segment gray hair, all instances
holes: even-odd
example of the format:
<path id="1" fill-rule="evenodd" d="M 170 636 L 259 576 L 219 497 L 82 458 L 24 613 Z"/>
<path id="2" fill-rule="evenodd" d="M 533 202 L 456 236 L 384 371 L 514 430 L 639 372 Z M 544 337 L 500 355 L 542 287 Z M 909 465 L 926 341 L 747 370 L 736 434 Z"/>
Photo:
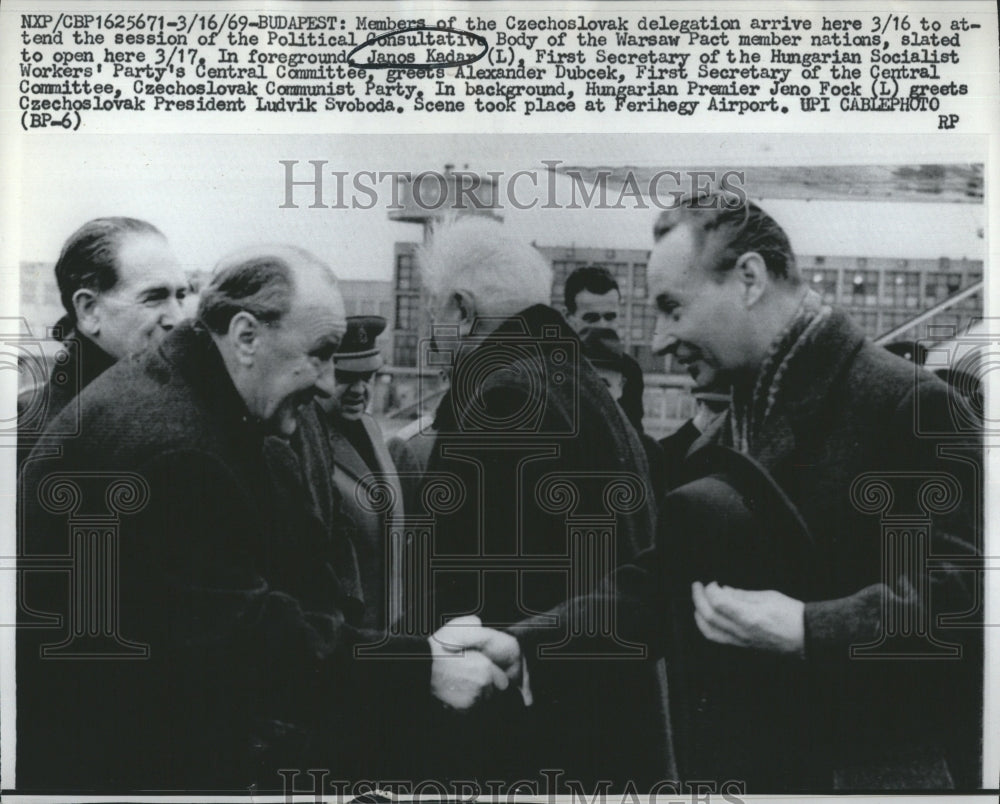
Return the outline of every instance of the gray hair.
<path id="1" fill-rule="evenodd" d="M 201 292 L 197 316 L 211 332 L 221 335 L 227 332 L 232 318 L 239 312 L 248 312 L 264 323 L 276 323 L 289 312 L 295 288 L 295 265 L 307 264 L 320 268 L 329 276 L 332 283 L 337 284 L 333 271 L 308 251 L 294 246 L 280 245 L 241 250 L 224 258 L 216 265 L 209 283 Z"/>
<path id="2" fill-rule="evenodd" d="M 479 315 L 508 316 L 535 304 L 550 304 L 553 275 L 551 265 L 536 248 L 513 235 L 497 221 L 480 216 L 468 215 L 435 226 L 429 243 L 419 249 L 417 255 L 424 283 L 432 295 L 439 297 L 457 291 L 466 291 L 476 298 Z"/>

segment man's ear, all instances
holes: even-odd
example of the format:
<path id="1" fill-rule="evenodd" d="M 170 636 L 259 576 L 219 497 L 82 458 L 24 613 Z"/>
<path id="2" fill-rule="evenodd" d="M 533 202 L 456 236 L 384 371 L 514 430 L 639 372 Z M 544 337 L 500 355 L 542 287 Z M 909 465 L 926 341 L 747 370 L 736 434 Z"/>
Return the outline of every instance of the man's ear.
<path id="1" fill-rule="evenodd" d="M 97 305 L 98 294 L 89 289 L 80 288 L 73 294 L 72 301 L 78 329 L 84 334 L 95 339 L 100 333 L 100 317 Z"/>
<path id="2" fill-rule="evenodd" d="M 734 269 L 736 276 L 742 287 L 742 297 L 744 304 L 749 308 L 756 304 L 763 294 L 767 287 L 770 280 L 764 258 L 757 252 L 752 251 L 743 253 L 737 260 Z"/>
<path id="3" fill-rule="evenodd" d="M 463 290 L 458 290 L 453 293 L 452 298 L 452 302 L 459 314 L 459 326 L 467 330 L 471 328 L 477 314 L 477 307 L 475 297 Z"/>
<path id="4" fill-rule="evenodd" d="M 231 319 L 228 331 L 228 337 L 234 348 L 237 359 L 244 366 L 252 365 L 257 351 L 260 345 L 260 341 L 264 325 L 252 314 L 246 311 L 240 311 Z"/>

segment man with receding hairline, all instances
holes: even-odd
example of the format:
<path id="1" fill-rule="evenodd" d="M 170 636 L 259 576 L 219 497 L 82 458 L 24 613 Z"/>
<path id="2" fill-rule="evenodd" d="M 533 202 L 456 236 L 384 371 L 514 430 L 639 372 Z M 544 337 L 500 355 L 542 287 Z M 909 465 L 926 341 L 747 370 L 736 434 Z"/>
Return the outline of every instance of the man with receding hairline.
<path id="1" fill-rule="evenodd" d="M 54 328 L 65 346 L 65 357 L 57 362 L 46 385 L 26 389 L 19 396 L 19 424 L 22 434 L 40 434 L 73 397 L 116 361 L 155 345 L 186 316 L 183 306 L 189 288 L 187 280 L 163 233 L 149 222 L 129 217 L 105 217 L 88 220 L 65 241 L 53 270 L 65 313 Z"/>
<path id="2" fill-rule="evenodd" d="M 533 650 L 544 636 L 544 622 L 581 619 L 614 599 L 621 633 L 667 658 L 674 740 L 681 780 L 740 781 L 747 793 L 975 789 L 981 786 L 982 684 L 981 579 L 975 559 L 980 534 L 982 441 L 964 404 L 942 381 L 872 344 L 844 312 L 828 306 L 801 281 L 788 237 L 778 223 L 755 203 L 718 196 L 693 200 L 660 216 L 648 268 L 648 294 L 658 311 L 653 350 L 673 354 L 701 386 L 732 389 L 732 404 L 693 444 L 683 468 L 687 480 L 662 498 L 655 547 L 611 576 L 603 589 L 511 629 L 524 647 L 535 702 L 564 695 L 566 670 Z M 596 639 L 583 644 L 597 653 Z"/>
<path id="3" fill-rule="evenodd" d="M 384 643 L 384 632 L 367 629 L 356 556 L 349 532 L 318 510 L 289 439 L 297 433 L 299 408 L 335 391 L 334 357 L 345 331 L 344 304 L 333 272 L 326 264 L 299 248 L 265 245 L 224 258 L 201 295 L 198 319 L 178 327 L 153 351 L 120 362 L 94 381 L 80 396 L 80 435 L 52 440 L 27 459 L 20 489 L 27 557 L 66 559 L 68 522 L 61 501 L 75 499 L 91 517 L 113 508 L 118 533 L 107 574 L 92 592 L 103 600 L 101 612 L 81 608 L 81 592 L 69 596 L 64 573 L 23 571 L 20 589 L 26 612 L 54 614 L 74 627 L 60 651 L 71 654 L 83 635 L 113 629 L 96 656 L 91 643 L 87 662 L 48 658 L 61 634 L 50 629 L 19 629 L 17 778 L 19 790 L 128 791 L 167 789 L 216 791 L 282 789 L 281 769 L 327 768 L 336 779 L 401 778 L 419 772 L 410 759 L 434 698 L 470 703 L 508 685 L 508 677 L 480 653 L 455 654 L 448 626 L 434 638 L 395 636 L 393 660 L 359 658 L 355 648 Z M 462 643 L 473 648 L 480 639 L 513 640 L 468 626 Z M 64 477 L 66 496 L 46 493 L 46 478 Z M 73 575 L 73 589 L 86 588 L 89 576 Z M 76 538 L 99 538 L 108 524 Z M 127 498 L 104 487 L 129 488 Z"/>

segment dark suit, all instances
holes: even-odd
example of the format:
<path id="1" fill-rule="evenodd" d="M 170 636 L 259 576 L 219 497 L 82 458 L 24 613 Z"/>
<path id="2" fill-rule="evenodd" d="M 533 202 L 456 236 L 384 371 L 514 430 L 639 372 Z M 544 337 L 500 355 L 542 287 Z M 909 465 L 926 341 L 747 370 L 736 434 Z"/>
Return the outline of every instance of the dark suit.
<path id="1" fill-rule="evenodd" d="M 427 661 L 357 661 L 351 648 L 381 637 L 360 627 L 363 613 L 356 570 L 345 539 L 328 528 L 304 486 L 300 465 L 285 440 L 266 436 L 247 411 L 208 332 L 198 325 L 185 324 L 175 329 L 155 351 L 117 363 L 81 393 L 82 434 L 57 441 L 63 455 L 55 460 L 36 454 L 27 460 L 18 499 L 28 546 L 21 566 L 28 569 L 31 555 L 54 561 L 74 550 L 67 536 L 67 517 L 115 514 L 102 528 L 117 528 L 118 570 L 117 639 L 100 644 L 104 660 L 39 659 L 40 647 L 65 638 L 65 628 L 18 631 L 18 785 L 26 790 L 247 789 L 281 789 L 277 768 L 329 768 L 334 778 L 351 779 L 377 772 L 403 772 L 393 746 L 428 695 Z M 19 590 L 32 610 L 72 616 L 64 571 L 25 571 Z M 145 658 L 107 658 L 108 649 L 134 654 L 121 640 L 147 647 Z M 66 473 L 64 491 L 45 485 L 50 473 Z M 428 653 L 425 641 L 416 638 L 409 647 L 415 654 Z M 82 532 L 83 543 L 98 537 L 100 530 Z M 117 492 L 113 480 L 130 472 Z"/>
<path id="2" fill-rule="evenodd" d="M 642 370 L 637 361 L 630 354 L 622 354 L 622 366 L 623 388 L 619 403 L 638 433 L 643 433 L 644 406 L 644 378 Z"/>
<path id="3" fill-rule="evenodd" d="M 634 429 L 582 353 L 577 335 L 556 311 L 538 304 L 502 322 L 473 352 L 459 350 L 445 403 L 453 413 L 453 421 L 441 430 L 427 467 L 429 483 L 445 472 L 459 479 L 458 504 L 445 511 L 435 511 L 433 556 L 462 564 L 451 571 L 442 568 L 435 573 L 433 625 L 450 616 L 476 612 L 486 625 L 508 626 L 532 612 L 545 611 L 576 590 L 584 590 L 619 563 L 629 560 L 650 543 L 655 513 L 645 453 Z M 450 773 L 496 778 L 537 777 L 541 768 L 562 768 L 567 778 L 592 781 L 665 778 L 671 768 L 662 694 L 654 669 L 639 661 L 612 664 L 574 660 L 569 673 L 606 679 L 605 696 L 577 698 L 570 683 L 561 699 L 545 701 L 525 712 L 484 712 L 486 741 L 463 740 L 464 764 L 451 763 Z M 589 545 L 590 553 L 572 552 Z"/>
<path id="4" fill-rule="evenodd" d="M 691 526 L 692 487 L 682 486 L 664 498 L 656 548 L 616 574 L 604 592 L 618 602 L 619 631 L 667 654 L 678 761 L 684 779 L 745 779 L 750 792 L 977 787 L 981 707 L 981 615 L 977 572 L 961 565 L 975 555 L 982 524 L 981 441 L 946 384 L 870 343 L 845 314 L 835 311 L 784 374 L 782 400 L 753 441 L 752 453 L 796 506 L 809 531 L 809 544 L 795 543 L 803 556 L 783 579 L 717 579 L 743 588 L 776 588 L 805 602 L 805 659 L 780 660 L 707 642 L 694 628 L 689 583 L 713 578 L 695 575 L 688 559 L 706 530 Z M 528 653 L 536 695 L 559 694 L 562 672 L 556 663 L 534 660 L 535 631 L 518 628 Z M 893 545 L 915 545 L 926 531 L 935 571 L 891 559 Z M 907 643 L 892 630 L 903 622 L 918 630 L 924 623 L 935 640 L 960 647 L 960 658 L 940 658 L 948 651 L 922 637 Z M 935 617 L 958 612 L 967 628 L 941 628 Z M 759 683 L 743 687 L 748 668 L 770 662 L 774 672 L 753 674 Z M 885 658 L 903 649 L 935 654 L 936 658 Z M 730 443 L 729 412 L 714 439 Z M 587 610 L 595 605 L 596 596 L 567 604 Z M 728 556 L 719 554 L 718 575 L 724 574 Z M 851 647 L 868 646 L 852 658 Z"/>
<path id="5" fill-rule="evenodd" d="M 392 584 L 388 528 L 400 529 L 403 515 L 403 494 L 395 467 L 383 442 L 381 432 L 375 420 L 367 413 L 358 421 L 346 421 L 326 414 L 316 406 L 308 413 L 318 426 L 317 435 L 328 440 L 332 462 L 331 476 L 351 533 L 351 538 L 357 557 L 365 610 L 363 622 L 366 627 L 385 630 L 390 624 L 388 598 Z M 365 448 L 360 452 L 345 432 L 346 428 L 355 428 L 354 437 L 365 440 Z M 370 465 L 362 453 L 367 453 L 375 465 Z"/>

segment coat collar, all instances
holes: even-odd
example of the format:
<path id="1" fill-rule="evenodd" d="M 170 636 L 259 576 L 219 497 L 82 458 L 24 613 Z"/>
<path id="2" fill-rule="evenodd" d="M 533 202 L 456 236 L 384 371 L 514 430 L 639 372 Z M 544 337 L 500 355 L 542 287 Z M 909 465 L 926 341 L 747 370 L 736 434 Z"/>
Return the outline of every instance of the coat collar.
<path id="1" fill-rule="evenodd" d="M 383 440 L 382 434 L 372 417 L 366 414 L 360 419 L 366 435 L 370 441 L 379 467 L 375 469 L 370 468 L 349 439 L 327 420 L 325 414 L 321 414 L 333 451 L 333 458 L 336 469 L 369 491 L 375 482 L 385 482 L 391 486 L 394 494 L 393 515 L 401 514 L 402 489 L 397 472 Z"/>
<path id="2" fill-rule="evenodd" d="M 827 398 L 832 386 L 839 378 L 844 368 L 855 356 L 865 341 L 864 333 L 843 310 L 834 309 L 829 317 L 820 327 L 816 335 L 789 366 L 783 381 L 787 396 L 784 407 L 797 422 L 812 415 L 817 405 Z"/>
<path id="3" fill-rule="evenodd" d="M 815 413 L 828 397 L 832 388 L 865 342 L 865 334 L 844 311 L 834 308 L 830 316 L 824 321 L 815 335 L 790 364 L 783 379 L 782 401 L 762 429 L 752 450 L 752 456 L 769 470 L 773 470 L 815 431 Z M 719 427 L 705 433 L 693 444 L 689 454 L 707 443 L 720 443 L 732 447 L 732 413 L 728 412 L 719 420 Z"/>
<path id="4" fill-rule="evenodd" d="M 536 304 L 524 309 L 502 321 L 483 341 L 487 343 L 496 340 L 502 340 L 512 335 L 527 335 L 538 337 L 544 334 L 543 330 L 549 327 L 556 327 L 560 338 L 571 337 L 576 338 L 576 334 L 569 325 L 561 314 L 553 308 L 542 304 Z"/>
<path id="5" fill-rule="evenodd" d="M 69 371 L 69 375 L 74 378 L 79 377 L 80 384 L 77 390 L 82 390 L 116 362 L 114 358 L 102 349 L 92 340 L 73 328 L 67 334 L 63 342 L 67 352 L 66 367 Z"/>
<path id="6" fill-rule="evenodd" d="M 196 393 L 207 410 L 211 410 L 222 426 L 236 436 L 256 442 L 264 439 L 268 434 L 260 420 L 253 416 L 237 391 L 226 366 L 210 333 L 202 323 L 189 321 L 178 326 L 163 340 L 158 349 L 159 356 L 165 361 L 182 377 Z"/>
<path id="7" fill-rule="evenodd" d="M 375 428 L 367 414 L 359 420 L 367 437 L 371 442 L 376 458 L 380 465 L 375 468 L 369 467 L 350 441 L 333 422 L 328 422 L 329 437 L 334 451 L 334 460 L 346 473 L 351 474 L 357 481 L 374 472 L 385 473 L 387 468 L 378 447 L 380 439 L 375 432 Z"/>

